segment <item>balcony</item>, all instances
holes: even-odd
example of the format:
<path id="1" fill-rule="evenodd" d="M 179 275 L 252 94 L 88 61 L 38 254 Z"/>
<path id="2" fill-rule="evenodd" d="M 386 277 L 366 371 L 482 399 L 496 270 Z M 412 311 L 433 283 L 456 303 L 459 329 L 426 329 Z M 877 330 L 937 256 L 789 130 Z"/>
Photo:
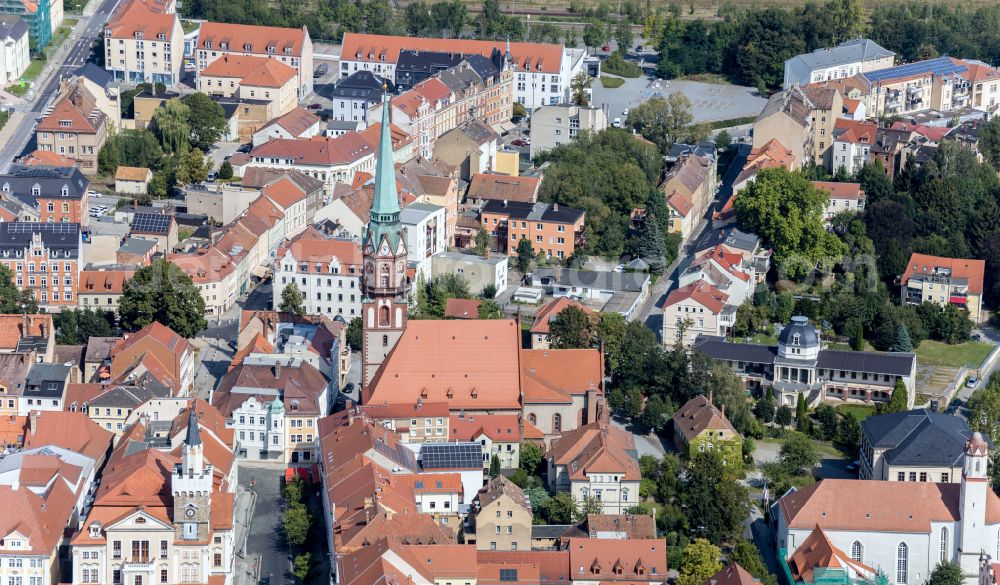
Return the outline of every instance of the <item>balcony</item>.
<path id="1" fill-rule="evenodd" d="M 153 568 L 154 557 L 134 557 L 128 560 L 123 563 L 123 571 L 151 571 Z"/>
<path id="2" fill-rule="evenodd" d="M 575 247 L 583 247 L 586 243 L 586 234 L 585 230 L 579 230 L 574 233 L 574 243 Z"/>

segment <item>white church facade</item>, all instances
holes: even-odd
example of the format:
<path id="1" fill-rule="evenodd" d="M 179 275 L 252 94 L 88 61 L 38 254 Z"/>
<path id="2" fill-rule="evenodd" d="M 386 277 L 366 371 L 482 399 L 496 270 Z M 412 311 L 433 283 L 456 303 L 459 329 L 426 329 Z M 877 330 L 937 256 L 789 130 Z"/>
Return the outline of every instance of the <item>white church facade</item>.
<path id="1" fill-rule="evenodd" d="M 790 491 L 772 505 L 772 528 L 779 555 L 785 559 L 793 581 L 810 581 L 816 570 L 836 569 L 845 571 L 854 579 L 876 583 L 875 574 L 881 574 L 888 585 L 922 585 L 939 562 L 950 562 L 961 567 L 967 585 L 979 583 L 981 560 L 990 563 L 1000 558 L 1000 499 L 990 488 L 987 470 L 989 446 L 977 432 L 966 444 L 961 483 L 893 482 L 866 480 L 826 480 L 796 491 Z"/>

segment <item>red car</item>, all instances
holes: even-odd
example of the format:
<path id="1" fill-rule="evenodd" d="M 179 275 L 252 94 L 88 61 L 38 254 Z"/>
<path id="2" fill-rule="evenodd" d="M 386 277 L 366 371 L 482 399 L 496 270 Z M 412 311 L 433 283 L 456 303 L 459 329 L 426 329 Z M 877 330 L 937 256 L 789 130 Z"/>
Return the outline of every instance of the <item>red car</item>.
<path id="1" fill-rule="evenodd" d="M 529 144 L 526 140 L 522 139 L 516 139 L 511 142 L 512 146 L 524 147 L 529 145 Z"/>
<path id="2" fill-rule="evenodd" d="M 323 108 L 322 104 L 316 103 L 308 105 L 308 109 L 314 110 L 318 110 Z"/>
<path id="3" fill-rule="evenodd" d="M 602 48 L 603 51 L 606 52 L 610 52 L 610 46 L 609 44 L 605 44 Z"/>

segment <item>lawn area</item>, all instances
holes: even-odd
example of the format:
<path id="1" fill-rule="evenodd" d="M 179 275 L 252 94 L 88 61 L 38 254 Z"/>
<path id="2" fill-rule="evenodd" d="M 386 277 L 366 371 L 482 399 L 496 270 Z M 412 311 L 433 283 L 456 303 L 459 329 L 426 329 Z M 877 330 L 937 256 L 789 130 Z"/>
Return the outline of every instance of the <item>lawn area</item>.
<path id="1" fill-rule="evenodd" d="M 853 416 L 858 422 L 869 416 L 875 413 L 875 408 L 872 406 L 857 404 L 843 404 L 836 407 L 836 411 L 846 416 Z"/>
<path id="2" fill-rule="evenodd" d="M 29 67 L 25 71 L 21 79 L 31 81 L 35 80 L 40 74 L 46 62 L 46 60 L 35 58 L 30 61 Z"/>
<path id="3" fill-rule="evenodd" d="M 600 80 L 604 88 L 612 89 L 620 87 L 624 84 L 624 79 L 616 77 L 605 76 L 601 76 Z"/>
<path id="4" fill-rule="evenodd" d="M 762 333 L 758 333 L 751 337 L 749 342 L 753 344 L 768 345 L 777 345 L 777 336 L 772 334 Z M 739 343 L 746 343 L 746 339 L 742 337 L 734 337 L 732 342 Z"/>
<path id="5" fill-rule="evenodd" d="M 948 366 L 957 368 L 964 367 L 974 368 L 978 367 L 995 346 L 985 342 L 976 342 L 972 341 L 960 344 L 950 345 L 941 342 L 930 340 L 924 340 L 916 351 L 918 363 L 922 365 L 931 365 Z"/>
<path id="6" fill-rule="evenodd" d="M 186 34 L 190 33 L 199 28 L 200 23 L 188 20 L 182 20 L 181 23 L 183 32 Z"/>
<path id="7" fill-rule="evenodd" d="M 21 97 L 25 95 L 30 88 L 27 84 L 15 84 L 8 87 L 7 91 L 16 96 Z"/>

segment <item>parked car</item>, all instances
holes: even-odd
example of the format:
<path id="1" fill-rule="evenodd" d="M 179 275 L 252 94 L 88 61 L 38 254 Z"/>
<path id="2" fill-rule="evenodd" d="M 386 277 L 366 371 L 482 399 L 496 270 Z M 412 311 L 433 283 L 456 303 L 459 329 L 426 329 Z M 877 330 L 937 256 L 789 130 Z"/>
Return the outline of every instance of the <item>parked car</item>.
<path id="1" fill-rule="evenodd" d="M 621 128 L 622 126 L 622 121 L 620 117 L 616 117 L 611 125 L 615 128 Z"/>
<path id="2" fill-rule="evenodd" d="M 972 341 L 976 341 L 977 342 L 982 340 L 980 339 L 982 339 L 980 334 L 972 334 L 970 338 L 971 338 Z"/>
<path id="3" fill-rule="evenodd" d="M 603 51 L 606 52 L 610 52 L 610 48 L 609 44 L 605 44 L 602 48 Z"/>
<path id="4" fill-rule="evenodd" d="M 627 108 L 625 109 L 624 109 L 622 113 L 622 118 L 626 120 L 629 114 L 629 109 Z"/>
<path id="5" fill-rule="evenodd" d="M 529 143 L 524 139 L 516 139 L 511 142 L 512 145 L 520 147 L 525 147 L 529 145 Z"/>
<path id="6" fill-rule="evenodd" d="M 979 380 L 977 376 L 971 376 L 967 379 L 966 384 L 965 384 L 967 388 L 975 388 L 978 384 Z"/>
<path id="7" fill-rule="evenodd" d="M 251 143 L 247 143 L 240 146 L 237 150 L 237 152 L 244 153 L 248 153 L 252 150 L 253 146 Z"/>
<path id="8" fill-rule="evenodd" d="M 324 63 L 318 65 L 314 71 L 313 75 L 314 79 L 318 79 L 324 75 L 328 72 L 329 68 L 328 64 Z"/>
<path id="9" fill-rule="evenodd" d="M 322 104 L 316 103 L 308 105 L 308 109 L 313 110 L 318 110 L 322 109 Z"/>
<path id="10" fill-rule="evenodd" d="M 643 45 L 638 45 L 635 50 L 637 52 L 635 53 L 642 53 L 644 49 Z"/>

